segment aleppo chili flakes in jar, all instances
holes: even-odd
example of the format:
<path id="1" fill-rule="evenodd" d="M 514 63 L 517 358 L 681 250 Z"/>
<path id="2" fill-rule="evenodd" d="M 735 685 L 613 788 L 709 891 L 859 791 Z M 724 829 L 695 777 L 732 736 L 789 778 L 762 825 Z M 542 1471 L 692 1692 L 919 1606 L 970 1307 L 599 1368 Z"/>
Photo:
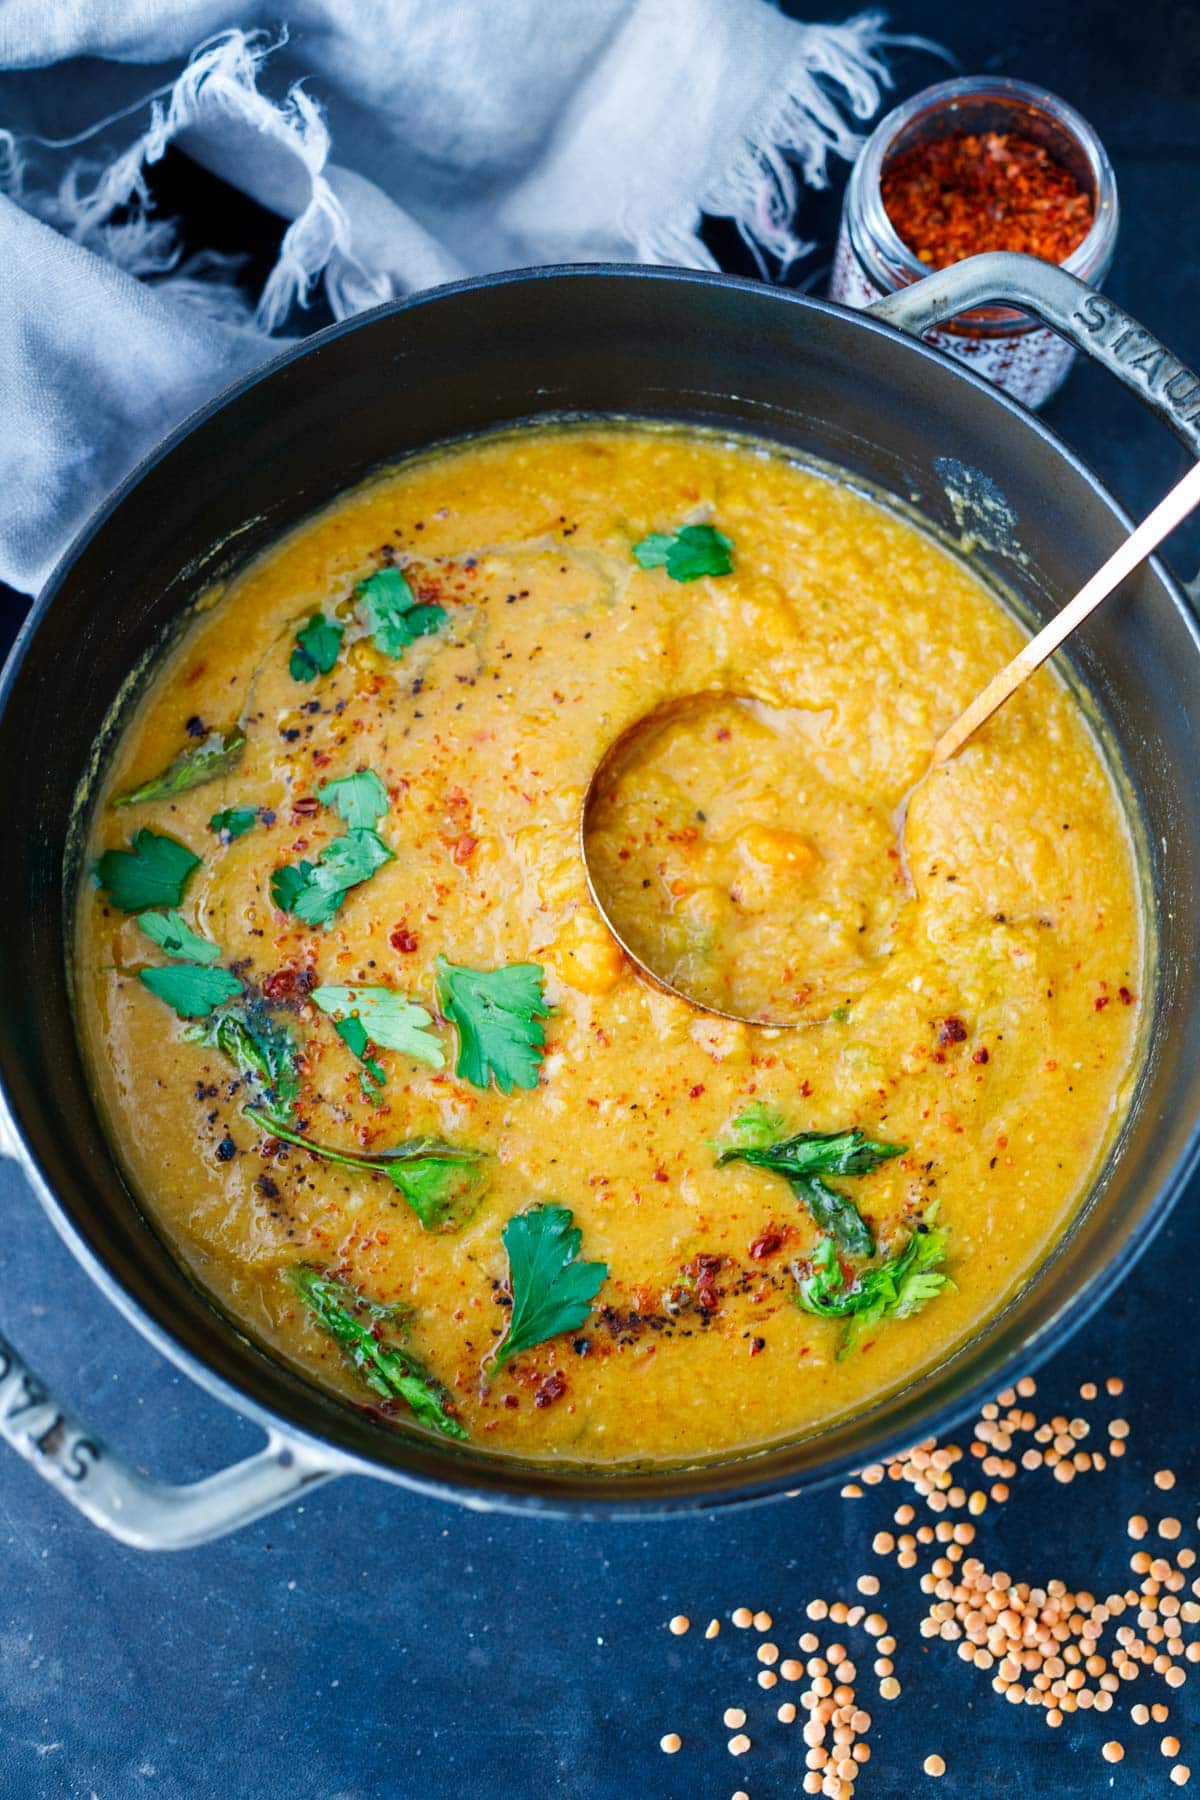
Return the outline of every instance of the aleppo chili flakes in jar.
<path id="1" fill-rule="evenodd" d="M 919 144 L 896 155 L 882 172 L 881 193 L 884 207 L 898 236 L 930 269 L 941 269 L 976 253 L 999 250 L 1023 252 L 1057 265 L 1065 261 L 1085 238 L 1094 221 L 1094 197 L 1043 146 L 1017 133 L 959 133 Z"/>

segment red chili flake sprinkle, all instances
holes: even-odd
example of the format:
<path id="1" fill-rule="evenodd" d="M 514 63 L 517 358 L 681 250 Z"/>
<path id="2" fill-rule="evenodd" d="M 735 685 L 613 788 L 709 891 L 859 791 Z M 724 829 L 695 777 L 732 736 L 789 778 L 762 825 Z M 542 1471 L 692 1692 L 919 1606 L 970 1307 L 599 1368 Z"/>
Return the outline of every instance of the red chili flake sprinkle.
<path id="1" fill-rule="evenodd" d="M 410 954 L 417 951 L 419 940 L 416 934 L 402 927 L 397 927 L 390 934 L 389 941 L 392 947 L 398 952 L 404 954 Z"/>
<path id="2" fill-rule="evenodd" d="M 453 852 L 453 859 L 455 863 L 461 865 L 467 863 L 477 846 L 478 838 L 464 832 L 456 841 Z"/>
<path id="3" fill-rule="evenodd" d="M 967 1027 L 961 1019 L 955 1016 L 950 1016 L 941 1021 L 938 1032 L 938 1042 L 942 1045 L 947 1045 L 965 1042 L 969 1034 Z"/>
<path id="4" fill-rule="evenodd" d="M 1110 1002 L 1111 996 L 1105 995 L 1100 995 L 1095 998 L 1094 1003 L 1094 1009 L 1098 1012 L 1104 1009 Z"/>
<path id="5" fill-rule="evenodd" d="M 669 1181 L 669 1176 L 667 1171 L 661 1168 L 657 1168 L 654 1173 L 654 1178 L 656 1182 L 665 1183 Z"/>
<path id="6" fill-rule="evenodd" d="M 1125 986 L 1121 986 L 1118 991 L 1121 1002 L 1127 1006 L 1133 1004 L 1137 996 Z"/>
<path id="7" fill-rule="evenodd" d="M 749 1352 L 751 1357 L 755 1357 L 760 1354 L 766 1347 L 766 1339 L 756 1336 L 750 1340 Z"/>
<path id="8" fill-rule="evenodd" d="M 293 813 L 300 816 L 314 816 L 319 812 L 320 803 L 316 796 L 300 796 L 292 802 Z"/>
<path id="9" fill-rule="evenodd" d="M 749 1256 L 755 1260 L 763 1260 L 777 1253 L 782 1247 L 785 1240 L 784 1232 L 774 1228 L 769 1228 L 753 1241 L 749 1247 Z"/>
<path id="10" fill-rule="evenodd" d="M 277 1002 L 303 997 L 309 993 L 317 981 L 312 970 L 305 968 L 284 967 L 269 974 L 263 981 L 263 994 L 269 1000 Z"/>
<path id="11" fill-rule="evenodd" d="M 689 1089 L 689 1098 L 695 1099 L 701 1096 L 705 1092 L 704 1084 L 696 1084 Z"/>
<path id="12" fill-rule="evenodd" d="M 972 254 L 992 250 L 1020 251 L 1056 264 L 1065 261 L 1089 233 L 1094 217 L 1093 196 L 1041 145 L 1017 133 L 957 133 L 912 147 L 896 156 L 884 171 L 880 188 L 885 210 L 900 239 L 930 268 L 940 269 Z"/>
<path id="13" fill-rule="evenodd" d="M 972 1057 L 973 1063 L 982 1065 L 989 1063 L 989 1053 L 986 1047 L 980 1047 L 973 1052 Z"/>
<path id="14" fill-rule="evenodd" d="M 537 1407 L 544 1408 L 549 1406 L 559 1399 L 567 1392 L 568 1385 L 561 1372 L 553 1371 L 540 1381 L 534 1393 L 534 1402 Z"/>

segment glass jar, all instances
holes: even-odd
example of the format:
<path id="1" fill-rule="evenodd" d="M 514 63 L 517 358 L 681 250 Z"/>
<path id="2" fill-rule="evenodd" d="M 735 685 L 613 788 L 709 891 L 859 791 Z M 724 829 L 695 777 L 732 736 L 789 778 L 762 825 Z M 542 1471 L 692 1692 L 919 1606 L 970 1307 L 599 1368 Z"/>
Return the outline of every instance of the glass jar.
<path id="1" fill-rule="evenodd" d="M 933 272 L 899 237 L 885 209 L 880 186 L 884 172 L 897 155 L 918 145 L 959 133 L 1009 132 L 1040 143 L 1080 184 L 1093 200 L 1094 216 L 1088 234 L 1061 266 L 1099 288 L 1112 261 L 1119 216 L 1115 177 L 1107 155 L 1095 132 L 1076 111 L 1047 91 L 1013 79 L 976 77 L 951 80 L 926 89 L 884 117 L 864 146 L 851 173 L 845 197 L 830 286 L 830 299 L 858 309 Z M 925 334 L 927 339 L 1033 409 L 1044 403 L 1060 387 L 1074 358 L 1074 348 L 1040 323 L 1012 308 L 986 307 L 963 314 Z"/>

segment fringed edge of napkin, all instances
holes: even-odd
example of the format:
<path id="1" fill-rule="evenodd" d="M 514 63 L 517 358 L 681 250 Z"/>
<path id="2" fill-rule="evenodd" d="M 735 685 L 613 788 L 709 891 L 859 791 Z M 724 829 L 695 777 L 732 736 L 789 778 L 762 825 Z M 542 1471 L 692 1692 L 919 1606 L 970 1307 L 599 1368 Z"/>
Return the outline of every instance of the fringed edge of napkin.
<path id="1" fill-rule="evenodd" d="M 794 50 L 779 72 L 777 90 L 748 122 L 722 172 L 697 195 L 695 204 L 637 233 L 637 252 L 645 261 L 714 267 L 718 266 L 699 236 L 700 214 L 731 219 L 767 277 L 761 253 L 774 257 L 782 272 L 816 247 L 792 230 L 798 200 L 797 163 L 807 187 L 827 188 L 830 153 L 852 161 L 864 139 L 844 115 L 866 122 L 893 81 L 880 52 L 889 44 L 917 42 L 887 35 L 885 13 L 871 10 L 839 25 L 793 25 Z"/>
<path id="2" fill-rule="evenodd" d="M 355 256 L 350 222 L 325 174 L 332 144 L 320 106 L 297 82 L 279 103 L 258 91 L 258 75 L 265 60 L 287 37 L 233 29 L 198 47 L 176 81 L 138 105 L 151 104 L 150 123 L 134 142 L 106 163 L 83 155 L 69 164 L 56 189 L 39 191 L 30 184 L 21 140 L 0 130 L 0 192 L 89 251 L 214 319 L 271 337 L 323 279 L 331 308 L 338 319 L 400 295 L 393 277 L 367 269 Z M 730 218 L 760 261 L 765 251 L 784 269 L 812 248 L 791 229 L 797 198 L 796 163 L 807 185 L 825 187 L 829 153 L 851 159 L 862 140 L 845 115 L 866 121 L 891 81 L 880 51 L 899 40 L 886 36 L 884 14 L 873 10 L 839 25 L 794 25 L 794 50 L 780 73 L 774 94 L 747 124 L 720 174 L 674 215 L 634 229 L 635 254 L 647 262 L 716 266 L 699 235 L 701 213 Z M 253 307 L 236 285 L 239 259 L 206 250 L 184 260 L 176 224 L 154 216 L 146 172 L 176 140 L 184 150 L 219 118 L 234 118 L 293 158 L 308 195 L 282 236 L 278 259 Z M 101 122 L 75 142 L 97 136 L 135 108 Z"/>

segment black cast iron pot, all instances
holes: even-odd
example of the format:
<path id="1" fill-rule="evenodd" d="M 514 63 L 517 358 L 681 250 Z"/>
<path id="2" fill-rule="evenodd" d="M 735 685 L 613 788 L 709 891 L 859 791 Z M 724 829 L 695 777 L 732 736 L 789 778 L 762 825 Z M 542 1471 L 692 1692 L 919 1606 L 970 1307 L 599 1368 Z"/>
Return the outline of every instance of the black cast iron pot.
<path id="1" fill-rule="evenodd" d="M 626 414 L 728 425 L 836 464 L 953 532 L 943 459 L 989 479 L 1012 508 L 1022 559 L 981 546 L 975 559 L 1039 618 L 1056 609 L 1114 548 L 1127 526 L 1120 509 L 1076 458 L 1032 416 L 941 354 L 904 335 L 985 301 L 1014 301 L 1093 351 L 1200 452 L 1200 383 L 1114 306 L 1058 270 L 1015 256 L 985 256 L 881 302 L 873 316 L 732 279 L 660 270 L 589 268 L 506 275 L 449 288 L 327 330 L 206 407 L 162 445 L 105 505 L 50 581 L 9 660 L 0 691 L 0 810 L 7 826 L 0 884 L 0 1075 L 8 1117 L 0 1122 L 56 1225 L 101 1288 L 154 1343 L 205 1386 L 268 1429 L 267 1447 L 246 1462 L 187 1489 L 148 1482 L 72 1420 L 0 1339 L 0 1431 L 86 1514 L 129 1542 L 152 1548 L 198 1543 L 280 1504 L 306 1485 L 339 1473 L 371 1474 L 479 1506 L 642 1512 L 750 1500 L 837 1476 L 946 1425 L 993 1390 L 1016 1359 L 1028 1368 L 1095 1307 L 1162 1221 L 1197 1155 L 1200 1084 L 1197 893 L 1200 888 L 1200 642 L 1184 598 L 1158 565 L 1146 566 L 1088 625 L 1070 652 L 1117 745 L 1142 814 L 1158 949 L 1153 1011 L 1132 1113 L 1087 1204 L 1048 1262 L 1009 1306 L 937 1369 L 835 1429 L 758 1454 L 682 1468 L 608 1473 L 520 1464 L 377 1421 L 309 1383 L 248 1340 L 183 1273 L 125 1186 L 94 1106 L 73 1028 L 67 967 L 79 797 L 114 698 L 200 589 L 381 464 L 431 443 L 546 414 Z"/>

